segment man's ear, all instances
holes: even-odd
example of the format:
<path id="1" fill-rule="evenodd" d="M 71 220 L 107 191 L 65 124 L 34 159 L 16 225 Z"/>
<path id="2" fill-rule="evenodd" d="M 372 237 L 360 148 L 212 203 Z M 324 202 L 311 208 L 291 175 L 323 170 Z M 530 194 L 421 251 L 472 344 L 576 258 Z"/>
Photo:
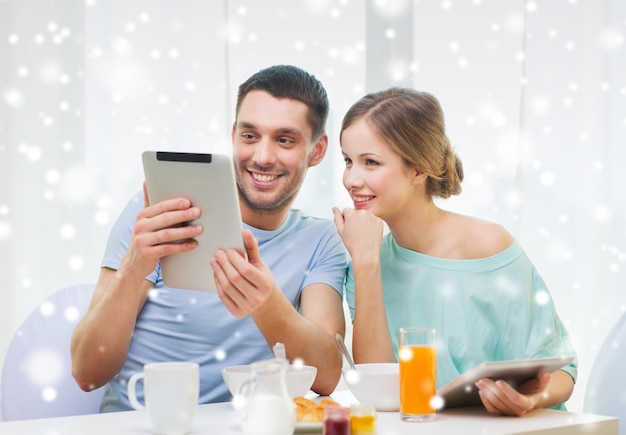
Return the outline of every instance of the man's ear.
<path id="1" fill-rule="evenodd" d="M 324 133 L 317 141 L 314 146 L 314 148 L 309 159 L 309 167 L 317 166 L 323 159 L 326 153 L 328 145 L 328 136 Z"/>
<path id="2" fill-rule="evenodd" d="M 231 135 L 231 142 L 233 145 L 235 141 L 236 127 L 236 122 L 234 122 L 232 126 Z"/>

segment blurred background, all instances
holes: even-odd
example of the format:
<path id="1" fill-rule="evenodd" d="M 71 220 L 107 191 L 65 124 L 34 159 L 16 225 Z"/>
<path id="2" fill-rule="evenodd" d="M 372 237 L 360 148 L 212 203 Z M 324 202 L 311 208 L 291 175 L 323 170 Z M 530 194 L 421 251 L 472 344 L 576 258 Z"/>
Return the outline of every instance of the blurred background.
<path id="1" fill-rule="evenodd" d="M 325 162 L 311 171 L 295 206 L 315 216 L 331 217 L 331 207 L 351 204 L 341 182 L 343 165 L 338 142 L 338 129 L 346 109 L 365 93 L 396 85 L 409 86 L 435 94 L 443 104 L 450 140 L 464 163 L 466 176 L 463 194 L 440 204 L 445 208 L 499 222 L 518 238 L 546 281 L 559 312 L 572 337 L 579 359 L 579 382 L 567 408 L 580 412 L 588 375 L 601 342 L 626 307 L 626 199 L 626 142 L 626 3 L 621 0 L 283 0 L 0 0 L 0 318 L 0 361 L 18 324 L 50 293 L 69 284 L 96 281 L 108 231 L 129 198 L 142 187 L 141 153 L 146 149 L 230 153 L 230 136 L 237 85 L 255 71 L 273 64 L 295 64 L 320 78 L 329 92 L 331 111 L 328 127 L 330 146 Z"/>

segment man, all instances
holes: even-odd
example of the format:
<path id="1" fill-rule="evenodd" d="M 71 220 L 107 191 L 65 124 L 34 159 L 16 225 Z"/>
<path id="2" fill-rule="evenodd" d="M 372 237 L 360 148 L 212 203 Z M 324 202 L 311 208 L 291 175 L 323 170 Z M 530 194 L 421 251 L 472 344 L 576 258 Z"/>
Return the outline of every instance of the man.
<path id="1" fill-rule="evenodd" d="M 165 288 L 160 275 L 159 258 L 193 249 L 197 245 L 193 238 L 202 232 L 201 226 L 172 226 L 198 218 L 200 211 L 185 198 L 168 200 L 148 206 L 146 191 L 131 200 L 113 228 L 107 246 L 98 283 L 87 314 L 76 328 L 72 341 L 73 376 L 82 389 L 89 390 L 107 384 L 101 411 L 130 409 L 126 389 L 127 380 L 148 362 L 182 360 L 199 362 L 201 382 L 200 403 L 229 400 L 230 396 L 221 376 L 221 368 L 273 357 L 271 347 L 277 342 L 284 342 L 288 359 L 302 359 L 305 364 L 317 366 L 318 371 L 312 389 L 322 395 L 331 394 L 339 380 L 342 362 L 334 338 L 336 332 L 343 334 L 342 288 L 347 259 L 343 245 L 331 221 L 304 216 L 291 208 L 308 168 L 321 163 L 329 142 L 324 129 L 329 107 L 326 92 L 318 79 L 293 66 L 273 66 L 256 73 L 239 87 L 235 122 L 232 129 L 233 155 L 244 229 L 243 236 L 248 260 L 234 250 L 218 251 L 207 266 L 213 268 L 218 293 Z"/>

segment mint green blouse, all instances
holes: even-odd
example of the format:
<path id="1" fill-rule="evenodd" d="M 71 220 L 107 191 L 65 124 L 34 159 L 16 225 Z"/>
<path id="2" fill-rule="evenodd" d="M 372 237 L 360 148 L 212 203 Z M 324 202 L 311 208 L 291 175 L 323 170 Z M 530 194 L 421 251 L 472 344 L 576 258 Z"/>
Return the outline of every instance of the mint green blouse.
<path id="1" fill-rule="evenodd" d="M 386 314 L 394 348 L 397 356 L 398 329 L 402 327 L 431 327 L 436 329 L 437 343 L 437 388 L 441 387 L 481 362 L 576 355 L 569 336 L 556 311 L 547 286 L 517 241 L 500 253 L 487 258 L 467 260 L 454 260 L 431 257 L 400 247 L 389 233 L 384 236 L 380 258 Z M 350 264 L 346 279 L 346 298 L 353 320 L 355 307 L 353 270 Z M 577 366 L 575 361 L 562 368 L 576 380 Z"/>

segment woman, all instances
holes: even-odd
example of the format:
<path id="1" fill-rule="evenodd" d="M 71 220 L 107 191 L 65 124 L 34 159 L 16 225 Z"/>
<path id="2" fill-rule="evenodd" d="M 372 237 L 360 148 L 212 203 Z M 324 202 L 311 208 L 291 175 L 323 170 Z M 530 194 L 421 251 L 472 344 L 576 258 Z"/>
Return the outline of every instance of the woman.
<path id="1" fill-rule="evenodd" d="M 350 108 L 343 120 L 340 141 L 346 164 L 343 180 L 355 206 L 344 210 L 334 209 L 334 221 L 352 259 L 346 282 L 346 295 L 353 319 L 353 354 L 356 362 L 397 362 L 397 332 L 399 327 L 435 327 L 438 335 L 437 382 L 439 388 L 482 361 L 522 359 L 574 355 L 569 337 L 554 308 L 547 287 L 517 241 L 500 225 L 440 209 L 433 201 L 434 197 L 446 198 L 461 192 L 462 165 L 446 137 L 442 108 L 432 95 L 410 89 L 393 88 L 365 96 Z M 573 363 L 552 374 L 545 374 L 520 386 L 517 391 L 505 382 L 482 379 L 476 385 L 485 408 L 491 413 L 520 416 L 536 407 L 562 407 L 572 392 L 578 369 Z M 383 221 L 390 231 L 383 236 Z"/>

